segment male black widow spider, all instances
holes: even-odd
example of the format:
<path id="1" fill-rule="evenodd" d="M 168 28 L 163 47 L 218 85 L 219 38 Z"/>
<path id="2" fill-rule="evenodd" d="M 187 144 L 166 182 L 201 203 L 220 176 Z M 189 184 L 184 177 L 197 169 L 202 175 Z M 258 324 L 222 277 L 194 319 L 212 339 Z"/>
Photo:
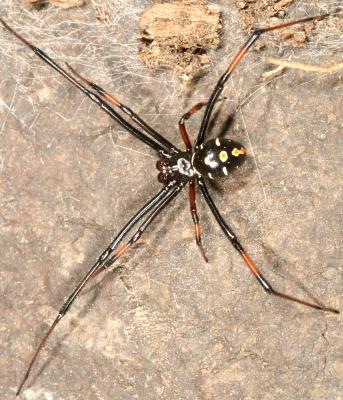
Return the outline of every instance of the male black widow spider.
<path id="1" fill-rule="evenodd" d="M 30 43 L 0 19 L 2 25 L 35 53 L 41 59 L 74 85 L 131 134 L 156 151 L 160 158 L 157 162 L 156 166 L 159 171 L 158 180 L 163 184 L 163 188 L 131 218 L 129 222 L 125 225 L 73 291 L 61 308 L 57 316 L 47 332 L 43 337 L 15 394 L 19 395 L 42 348 L 50 335 L 81 291 L 90 280 L 110 266 L 136 242 L 161 211 L 174 199 L 188 183 L 189 189 L 190 208 L 195 230 L 195 239 L 203 257 L 207 261 L 205 252 L 202 246 L 200 228 L 196 205 L 196 195 L 195 188 L 197 182 L 204 198 L 224 234 L 241 256 L 264 290 L 269 294 L 323 311 L 339 313 L 336 309 L 308 302 L 277 291 L 271 286 L 251 259 L 228 224 L 224 221 L 209 192 L 203 178 L 215 179 L 227 176 L 231 170 L 243 161 L 246 151 L 244 146 L 232 140 L 218 138 L 205 142 L 214 106 L 223 90 L 226 82 L 241 60 L 259 37 L 264 33 L 301 23 L 321 19 L 330 14 L 320 16 L 308 17 L 271 27 L 255 30 L 236 55 L 224 73 L 219 79 L 208 101 L 197 104 L 181 117 L 179 121 L 179 130 L 187 151 L 181 151 L 147 124 L 129 108 L 121 103 L 96 84 L 83 77 L 68 65 L 71 73 L 61 67 L 41 50 Z M 205 106 L 206 107 L 197 138 L 193 147 L 186 131 L 185 123 L 191 116 Z M 134 234 L 125 245 L 118 246 L 130 229 L 143 219 L 142 223 Z M 142 129 L 140 131 L 126 120 L 111 107 L 109 103 L 117 107 Z"/>

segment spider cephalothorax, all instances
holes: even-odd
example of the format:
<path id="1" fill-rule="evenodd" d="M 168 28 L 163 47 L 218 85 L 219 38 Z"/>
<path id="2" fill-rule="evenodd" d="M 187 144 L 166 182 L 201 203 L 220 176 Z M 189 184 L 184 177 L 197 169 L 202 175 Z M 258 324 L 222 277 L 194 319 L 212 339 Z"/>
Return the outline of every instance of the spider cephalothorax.
<path id="1" fill-rule="evenodd" d="M 187 182 L 195 176 L 195 172 L 192 166 L 191 159 L 191 152 L 180 152 L 167 159 L 168 158 L 164 158 L 160 159 L 156 162 L 156 167 L 159 172 L 158 177 L 158 181 L 161 183 L 166 184 L 174 180 L 180 182 Z"/>

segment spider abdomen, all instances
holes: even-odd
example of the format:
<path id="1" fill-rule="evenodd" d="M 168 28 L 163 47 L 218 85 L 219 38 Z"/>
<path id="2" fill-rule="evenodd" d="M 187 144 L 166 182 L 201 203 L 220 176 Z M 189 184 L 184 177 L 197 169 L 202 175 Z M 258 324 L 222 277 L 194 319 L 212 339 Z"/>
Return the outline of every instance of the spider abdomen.
<path id="1" fill-rule="evenodd" d="M 211 179 L 221 178 L 227 176 L 232 168 L 237 167 L 243 162 L 246 151 L 245 147 L 239 143 L 232 140 L 216 138 L 207 142 L 195 149 L 192 158 L 192 165 L 194 169 L 199 175 L 208 177 Z"/>

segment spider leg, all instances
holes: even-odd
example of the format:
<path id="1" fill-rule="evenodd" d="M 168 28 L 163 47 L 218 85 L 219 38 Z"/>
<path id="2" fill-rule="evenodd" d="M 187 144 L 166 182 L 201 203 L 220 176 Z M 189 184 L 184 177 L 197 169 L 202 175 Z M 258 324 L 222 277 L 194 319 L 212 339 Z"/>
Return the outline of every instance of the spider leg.
<path id="1" fill-rule="evenodd" d="M 11 33 L 29 48 L 41 59 L 65 78 L 81 91 L 86 96 L 99 106 L 106 113 L 120 124 L 125 129 L 134 136 L 156 151 L 168 157 L 172 151 L 172 149 L 164 143 L 153 140 L 149 137 L 140 131 L 123 118 L 107 103 L 96 94 L 89 90 L 64 69 L 59 65 L 40 49 L 34 46 L 8 25 L 5 21 L 0 18 L 0 23 Z"/>
<path id="2" fill-rule="evenodd" d="M 196 201 L 195 181 L 193 178 L 189 183 L 189 191 L 190 209 L 195 230 L 195 235 L 196 243 L 206 263 L 207 261 L 208 263 L 208 258 L 203 247 L 201 237 L 201 231 L 199 221 L 199 217 L 197 212 Z"/>
<path id="3" fill-rule="evenodd" d="M 192 115 L 198 111 L 203 107 L 207 105 L 207 102 L 200 102 L 195 105 L 187 112 L 181 117 L 178 124 L 179 126 L 179 131 L 182 138 L 186 147 L 186 149 L 189 153 L 192 149 L 192 145 L 187 132 L 185 125 L 185 121 L 189 119 Z"/>
<path id="4" fill-rule="evenodd" d="M 195 180 L 193 179 L 189 181 L 189 193 L 190 209 L 193 222 L 194 223 L 196 244 L 199 248 L 202 255 L 205 261 L 208 262 L 208 258 L 202 245 L 201 236 L 201 231 L 199 221 L 199 217 L 197 212 L 196 201 Z M 192 152 L 192 145 L 187 132 L 185 124 L 185 121 L 189 119 L 192 115 L 198 111 L 203 107 L 206 106 L 207 102 L 200 102 L 195 105 L 179 119 L 179 131 L 182 138 L 186 147 L 187 152 Z"/>
<path id="5" fill-rule="evenodd" d="M 107 260 L 104 265 L 104 268 L 108 268 L 110 266 L 120 257 L 127 252 L 132 245 L 137 242 L 146 229 L 161 211 L 170 203 L 173 198 L 175 198 L 184 186 L 184 183 L 175 184 L 174 181 L 172 188 L 164 199 L 157 205 L 153 211 L 144 221 L 128 242 L 124 245 L 119 248 L 114 255 Z"/>
<path id="6" fill-rule="evenodd" d="M 67 67 L 73 72 L 73 74 L 89 86 L 94 90 L 101 96 L 107 100 L 114 105 L 118 107 L 134 121 L 142 129 L 153 137 L 159 142 L 163 144 L 175 153 L 178 153 L 179 151 L 175 146 L 161 135 L 155 130 L 151 127 L 140 117 L 128 107 L 120 102 L 120 101 L 111 95 L 102 88 L 93 82 L 84 77 L 73 68 L 66 62 Z"/>
<path id="7" fill-rule="evenodd" d="M 328 14 L 323 14 L 325 15 L 304 18 L 289 22 L 270 27 L 258 29 L 254 30 L 250 37 L 237 53 L 222 76 L 219 79 L 209 99 L 202 121 L 196 142 L 196 147 L 200 146 L 204 142 L 205 136 L 207 132 L 210 120 L 214 106 L 217 100 L 224 88 L 225 84 L 241 60 L 260 36 L 265 33 L 271 31 L 280 29 L 301 23 L 316 20 L 320 20 L 330 15 Z"/>
<path id="8" fill-rule="evenodd" d="M 181 117 L 178 124 L 179 126 L 179 131 L 182 138 L 186 147 L 187 152 L 192 150 L 192 145 L 189 138 L 185 125 L 185 121 L 189 119 L 194 114 L 202 108 L 208 104 L 208 102 L 200 102 L 196 104 L 193 107 Z M 226 100 L 226 97 L 223 97 L 219 99 L 218 98 L 217 102 L 224 100 Z"/>
<path id="9" fill-rule="evenodd" d="M 18 396 L 27 380 L 38 356 L 52 332 L 67 312 L 74 301 L 89 281 L 101 272 L 105 270 L 110 260 L 113 260 L 111 264 L 122 255 L 130 246 L 125 246 L 120 248 L 111 256 L 119 243 L 132 227 L 142 218 L 152 210 L 153 210 L 140 227 L 131 240 L 136 241 L 161 210 L 179 193 L 183 186 L 173 182 L 164 188 L 139 210 L 121 230 L 111 243 L 101 255 L 96 262 L 79 283 L 60 309 L 57 316 L 46 333 L 41 340 L 31 360 L 29 365 L 15 395 Z"/>
<path id="10" fill-rule="evenodd" d="M 330 312 L 335 313 L 339 313 L 339 311 L 335 309 L 329 307 L 325 307 L 319 304 L 311 303 L 283 293 L 277 291 L 273 289 L 269 282 L 267 281 L 246 252 L 241 244 L 232 230 L 227 224 L 219 212 L 209 193 L 205 184 L 203 180 L 199 177 L 198 181 L 200 188 L 209 207 L 221 229 L 237 251 L 238 251 L 248 267 L 265 291 L 269 294 L 304 305 L 310 307 L 314 308 L 318 310 Z"/>

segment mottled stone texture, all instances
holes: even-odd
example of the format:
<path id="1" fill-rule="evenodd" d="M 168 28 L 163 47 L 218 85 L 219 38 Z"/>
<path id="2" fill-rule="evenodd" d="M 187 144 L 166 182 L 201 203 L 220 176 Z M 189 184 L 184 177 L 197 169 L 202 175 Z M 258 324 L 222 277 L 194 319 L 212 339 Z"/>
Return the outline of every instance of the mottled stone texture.
<path id="1" fill-rule="evenodd" d="M 201 198 L 197 201 L 210 263 L 205 265 L 194 243 L 186 190 L 155 223 L 138 245 L 117 264 L 120 269 L 100 277 L 85 290 L 51 338 L 21 397 L 33 400 L 229 399 L 234 400 L 340 400 L 343 392 L 343 361 L 342 316 L 324 314 L 266 296 L 219 230 Z M 0 28 L 0 133 L 1 359 L 1 398 L 11 400 L 35 347 L 64 300 L 113 236 L 131 215 L 158 190 L 154 152 L 137 142 L 60 77 Z M 283 45 L 270 51 L 263 50 L 249 54 L 228 84 L 212 135 L 221 131 L 246 145 L 250 155 L 244 167 L 213 192 L 216 203 L 268 278 L 279 289 L 308 299 L 315 298 L 342 310 L 342 145 L 342 73 L 319 75 L 290 70 L 267 84 L 259 79 L 266 67 L 263 58 L 267 53 L 281 57 Z M 149 1 L 96 1 L 82 8 L 63 11 L 51 6 L 36 12 L 20 10 L 16 1 L 4 0 L 0 7 L 1 16 L 60 62 L 67 61 L 119 97 L 177 145 L 182 145 L 177 130 L 177 119 L 194 103 L 206 99 L 233 52 L 246 37 L 238 29 L 239 14 L 233 2 L 219 0 L 224 22 L 223 47 L 214 54 L 213 71 L 182 93 L 177 77 L 168 71 L 149 72 L 137 61 L 137 21 Z M 320 64 L 340 61 L 342 54 L 325 43 L 294 50 L 287 48 L 283 56 Z M 318 11 L 299 7 L 289 11 L 291 17 Z M 201 118 L 198 114 L 188 125 L 193 139 Z M 228 125 L 228 118 L 240 103 L 245 103 Z M 96 21 L 98 14 L 107 15 L 107 20 Z"/>

